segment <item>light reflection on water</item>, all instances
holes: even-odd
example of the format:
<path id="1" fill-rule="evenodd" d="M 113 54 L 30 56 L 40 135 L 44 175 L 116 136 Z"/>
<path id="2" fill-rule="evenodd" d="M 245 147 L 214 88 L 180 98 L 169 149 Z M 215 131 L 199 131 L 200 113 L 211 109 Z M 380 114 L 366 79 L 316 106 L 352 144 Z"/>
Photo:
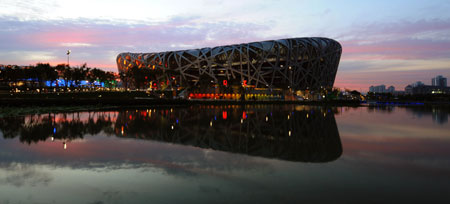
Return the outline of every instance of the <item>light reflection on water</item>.
<path id="1" fill-rule="evenodd" d="M 0 202 L 87 203 L 149 203 L 247 202 L 275 203 L 286 202 L 380 202 L 396 199 L 417 202 L 450 200 L 445 195 L 450 192 L 450 128 L 448 124 L 448 109 L 385 107 L 319 107 L 286 105 L 234 106 L 199 106 L 129 110 L 31 115 L 0 118 L 0 128 L 2 136 L 0 140 Z"/>

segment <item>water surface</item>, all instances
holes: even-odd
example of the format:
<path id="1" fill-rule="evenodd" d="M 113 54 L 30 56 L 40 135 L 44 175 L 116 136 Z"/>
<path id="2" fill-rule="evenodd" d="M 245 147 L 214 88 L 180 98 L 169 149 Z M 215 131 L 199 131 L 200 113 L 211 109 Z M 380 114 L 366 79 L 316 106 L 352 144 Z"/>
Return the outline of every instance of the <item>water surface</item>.
<path id="1" fill-rule="evenodd" d="M 0 203 L 216 203 L 306 203 L 329 202 L 334 203 L 401 202 L 450 202 L 450 126 L 448 122 L 449 111 L 445 109 L 413 107 L 408 108 L 398 107 L 323 107 L 288 105 L 231 106 L 202 106 L 136 109 L 111 111 L 40 114 L 0 118 Z"/>

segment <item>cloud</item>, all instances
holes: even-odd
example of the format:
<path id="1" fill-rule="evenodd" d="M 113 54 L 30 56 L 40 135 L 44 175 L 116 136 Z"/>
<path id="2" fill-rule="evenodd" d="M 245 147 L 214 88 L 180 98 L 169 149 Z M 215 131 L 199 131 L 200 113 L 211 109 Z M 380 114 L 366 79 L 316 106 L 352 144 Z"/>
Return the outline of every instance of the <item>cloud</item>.
<path id="1" fill-rule="evenodd" d="M 340 71 L 344 72 L 359 73 L 371 73 L 373 74 L 379 72 L 395 72 L 412 71 L 416 71 L 439 70 L 445 72 L 450 72 L 449 68 L 450 59 L 444 58 L 439 58 L 434 60 L 420 59 L 401 60 L 397 59 L 389 59 L 379 60 L 375 59 L 353 60 L 345 60 L 341 62 Z"/>
<path id="2" fill-rule="evenodd" d="M 159 52 L 163 51 L 204 47 L 238 43 L 260 40 L 258 32 L 267 28 L 266 26 L 250 23 L 239 23 L 223 21 L 217 22 L 196 22 L 197 16 L 175 16 L 166 21 L 155 23 L 116 24 L 110 21 L 89 19 L 39 21 L 22 21 L 15 18 L 0 18 L 0 25 L 3 29 L 0 33 L 0 61 L 5 62 L 25 62 L 29 64 L 47 60 L 54 64 L 66 62 L 65 50 L 71 47 L 71 64 L 81 64 L 85 62 L 89 65 L 107 68 L 116 69 L 115 58 L 120 52 Z M 13 53 L 28 53 L 28 55 L 40 52 L 42 57 L 30 57 Z"/>
<path id="3" fill-rule="evenodd" d="M 441 32 L 443 31 L 448 32 L 450 28 L 450 19 L 438 19 L 422 19 L 415 21 L 401 20 L 386 22 L 376 22 L 364 24 L 353 25 L 352 28 L 338 36 L 339 38 L 358 39 L 362 39 L 369 40 L 376 36 L 378 40 L 379 39 L 387 39 L 384 37 L 389 37 L 389 39 L 402 38 L 406 36 L 414 36 L 418 34 L 432 32 Z"/>
<path id="4" fill-rule="evenodd" d="M 17 59 L 23 59 L 24 61 L 35 62 L 45 62 L 54 60 L 56 57 L 54 53 L 49 51 L 12 51 L 10 52 L 0 52 L 0 59 L 4 58 Z"/>
<path id="5" fill-rule="evenodd" d="M 71 43 L 61 43 L 61 46 L 64 47 L 90 47 L 95 46 L 95 45 L 88 43 L 83 43 L 79 42 L 77 43 L 73 42 Z"/>
<path id="6" fill-rule="evenodd" d="M 379 23 L 375 23 L 364 25 L 356 25 L 348 31 L 338 36 L 343 46 L 343 60 L 368 59 L 399 59 L 403 60 L 414 59 L 435 59 L 450 56 L 450 19 L 432 19 L 430 20 L 406 21 Z"/>
<path id="7" fill-rule="evenodd" d="M 342 42 L 343 46 L 343 60 L 361 60 L 382 59 L 380 60 L 389 59 L 407 60 L 416 59 L 435 59 L 444 58 L 450 55 L 450 40 L 415 39 L 408 39 L 388 40 L 368 43 L 358 42 Z"/>
<path id="8" fill-rule="evenodd" d="M 336 35 L 343 47 L 343 53 L 336 80 L 335 86 L 356 89 L 360 89 L 367 90 L 370 85 L 386 84 L 389 85 L 393 84 L 397 89 L 401 90 L 408 84 L 421 80 L 426 82 L 436 75 L 440 74 L 446 76 L 450 75 L 450 68 L 448 65 L 450 62 L 450 19 L 423 19 L 415 21 L 406 21 L 406 20 L 387 22 L 377 22 L 366 24 L 359 24 L 355 25 L 347 31 Z"/>

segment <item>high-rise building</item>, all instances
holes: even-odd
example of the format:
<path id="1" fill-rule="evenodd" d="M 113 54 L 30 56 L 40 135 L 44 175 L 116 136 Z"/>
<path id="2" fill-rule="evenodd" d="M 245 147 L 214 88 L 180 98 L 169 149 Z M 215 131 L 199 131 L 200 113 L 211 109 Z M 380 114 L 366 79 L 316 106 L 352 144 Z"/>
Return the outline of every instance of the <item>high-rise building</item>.
<path id="1" fill-rule="evenodd" d="M 441 75 L 439 75 L 434 78 L 432 78 L 432 86 L 447 87 L 447 78 L 446 78 Z"/>
<path id="2" fill-rule="evenodd" d="M 375 93 L 385 93 L 386 91 L 386 86 L 384 85 L 380 85 L 378 86 L 373 86 L 369 87 L 369 91 Z"/>

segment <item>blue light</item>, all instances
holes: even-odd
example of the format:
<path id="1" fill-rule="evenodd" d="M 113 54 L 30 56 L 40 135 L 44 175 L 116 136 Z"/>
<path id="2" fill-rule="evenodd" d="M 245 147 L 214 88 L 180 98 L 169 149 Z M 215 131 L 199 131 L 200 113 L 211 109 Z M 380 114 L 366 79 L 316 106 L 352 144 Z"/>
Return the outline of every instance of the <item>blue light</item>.
<path id="1" fill-rule="evenodd" d="M 54 127 L 53 132 L 54 133 L 56 133 L 56 127 Z"/>

